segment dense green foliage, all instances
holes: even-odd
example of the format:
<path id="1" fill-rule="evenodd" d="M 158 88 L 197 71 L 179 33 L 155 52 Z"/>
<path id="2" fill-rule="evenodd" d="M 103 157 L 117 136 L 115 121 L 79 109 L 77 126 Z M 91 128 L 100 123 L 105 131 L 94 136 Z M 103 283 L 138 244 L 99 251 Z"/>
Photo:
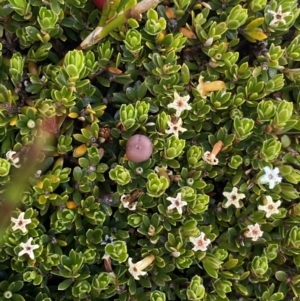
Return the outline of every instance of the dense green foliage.
<path id="1" fill-rule="evenodd" d="M 141 18 L 124 20 L 122 12 L 136 4 L 134 0 L 107 2 L 102 12 L 89 0 L 0 0 L 0 216 L 7 219 L 0 240 L 0 300 L 27 301 L 97 300 L 138 301 L 190 300 L 218 301 L 257 300 L 261 301 L 300 300 L 300 206 L 299 202 L 300 156 L 299 136 L 300 130 L 300 23 L 298 2 L 294 0 L 212 0 L 208 2 L 189 0 L 165 0 L 147 11 Z M 153 151 L 151 158 L 143 162 L 131 162 L 126 156 L 126 142 L 133 134 L 142 134 L 152 139 Z M 105 35 L 100 42 L 84 50 L 73 50 L 99 25 L 104 28 Z"/>

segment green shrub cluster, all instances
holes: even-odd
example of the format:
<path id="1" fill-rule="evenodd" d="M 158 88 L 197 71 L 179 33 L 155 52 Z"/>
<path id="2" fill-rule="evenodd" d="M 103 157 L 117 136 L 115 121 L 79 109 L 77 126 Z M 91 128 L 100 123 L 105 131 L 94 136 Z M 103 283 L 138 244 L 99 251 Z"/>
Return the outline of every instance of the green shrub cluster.
<path id="1" fill-rule="evenodd" d="M 106 1 L 101 11 L 89 0 L 0 0 L 0 212 L 2 228 L 0 243 L 0 300 L 27 301 L 97 300 L 138 301 L 190 300 L 195 301 L 258 301 L 300 300 L 300 207 L 299 201 L 300 158 L 299 133 L 300 87 L 300 23 L 298 2 L 294 0 L 212 0 L 208 2 L 192 0 L 144 0 L 138 4 L 150 4 L 141 16 L 136 12 L 136 0 Z M 133 162 L 126 155 L 126 141 L 136 133 L 149 137 L 153 145 L 152 157 L 142 162 Z"/>

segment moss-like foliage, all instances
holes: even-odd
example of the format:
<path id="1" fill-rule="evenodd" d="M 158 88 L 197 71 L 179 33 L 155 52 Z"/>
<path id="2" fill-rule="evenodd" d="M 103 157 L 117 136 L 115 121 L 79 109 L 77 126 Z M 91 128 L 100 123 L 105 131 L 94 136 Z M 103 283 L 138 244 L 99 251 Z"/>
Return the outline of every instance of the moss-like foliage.
<path id="1" fill-rule="evenodd" d="M 75 300 L 158 301 L 173 300 L 210 301 L 297 301 L 300 297 L 300 207 L 299 203 L 300 157 L 299 135 L 300 131 L 300 23 L 298 2 L 294 0 L 228 0 L 212 0 L 208 2 L 192 0 L 144 0 L 102 1 L 100 9 L 90 0 L 0 0 L 0 253 L 0 301 L 52 301 Z M 144 161 L 126 155 L 126 142 L 136 133 L 148 137 L 153 147 L 150 158 Z"/>

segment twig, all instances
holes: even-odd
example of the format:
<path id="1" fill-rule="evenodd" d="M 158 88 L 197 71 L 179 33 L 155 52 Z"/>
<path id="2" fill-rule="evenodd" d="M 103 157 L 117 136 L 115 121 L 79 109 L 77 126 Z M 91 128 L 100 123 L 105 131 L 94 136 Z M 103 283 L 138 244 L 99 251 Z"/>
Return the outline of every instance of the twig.
<path id="1" fill-rule="evenodd" d="M 155 7 L 163 0 L 142 0 L 142 1 L 125 11 L 121 12 L 114 18 L 106 24 L 104 26 L 100 26 L 96 27 L 94 31 L 83 41 L 77 49 L 83 50 L 88 48 L 97 43 L 102 39 L 107 36 L 110 32 L 119 26 L 125 23 L 128 19 L 132 18 L 136 19 L 140 21 L 142 17 L 142 13 L 146 12 L 150 9 Z"/>

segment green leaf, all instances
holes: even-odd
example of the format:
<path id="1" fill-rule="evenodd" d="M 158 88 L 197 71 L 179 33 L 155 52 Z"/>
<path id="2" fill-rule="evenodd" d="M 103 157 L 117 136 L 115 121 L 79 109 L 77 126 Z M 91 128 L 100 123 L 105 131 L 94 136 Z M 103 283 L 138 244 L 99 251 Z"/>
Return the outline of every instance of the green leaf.
<path id="1" fill-rule="evenodd" d="M 136 283 L 133 277 L 130 277 L 128 283 L 129 288 L 129 292 L 131 295 L 135 295 L 136 291 Z"/>
<path id="2" fill-rule="evenodd" d="M 210 276 L 213 278 L 217 279 L 218 278 L 218 274 L 216 270 L 212 268 L 210 264 L 205 262 L 203 262 L 203 266 L 205 270 L 208 274 Z"/>
<path id="3" fill-rule="evenodd" d="M 73 280 L 71 279 L 65 279 L 65 280 L 61 282 L 58 286 L 58 290 L 61 291 L 65 290 L 72 284 Z"/>
<path id="4" fill-rule="evenodd" d="M 51 0 L 50 2 L 50 6 L 51 10 L 55 15 L 59 15 L 60 13 L 60 5 L 58 1 L 56 0 Z"/>
<path id="5" fill-rule="evenodd" d="M 15 281 L 9 285 L 8 289 L 6 290 L 13 292 L 13 293 L 18 291 L 22 289 L 20 288 L 22 288 L 24 284 L 23 281 L 22 281 L 18 280 L 20 281 Z"/>
<path id="6" fill-rule="evenodd" d="M 16 301 L 25 301 L 25 299 L 23 298 L 24 297 L 18 294 L 13 294 L 12 298 L 9 300 Z M 5 300 L 7 300 L 6 298 Z"/>
<path id="7" fill-rule="evenodd" d="M 237 265 L 239 260 L 237 259 L 231 259 L 229 260 L 221 266 L 223 267 L 221 268 L 226 269 L 230 269 L 236 266 Z"/>
<path id="8" fill-rule="evenodd" d="M 287 280 L 288 276 L 286 272 L 282 271 L 278 271 L 275 273 L 275 277 L 278 281 L 283 282 L 285 282 Z"/>

